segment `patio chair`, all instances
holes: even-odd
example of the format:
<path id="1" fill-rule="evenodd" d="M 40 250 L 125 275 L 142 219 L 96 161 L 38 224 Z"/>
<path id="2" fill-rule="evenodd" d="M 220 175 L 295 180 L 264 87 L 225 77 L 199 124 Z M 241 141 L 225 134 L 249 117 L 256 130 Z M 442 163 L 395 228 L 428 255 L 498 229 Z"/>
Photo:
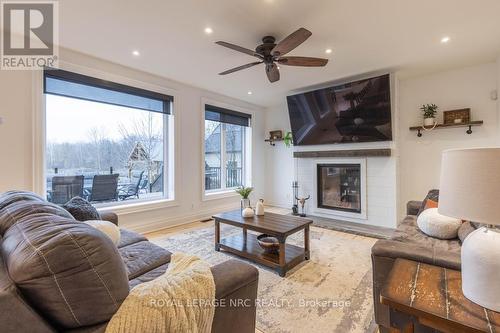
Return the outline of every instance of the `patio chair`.
<path id="1" fill-rule="evenodd" d="M 83 191 L 84 175 L 79 175 L 77 176 L 54 176 L 52 179 L 52 190 L 50 193 L 49 201 L 53 203 L 61 205 L 66 203 L 74 197 L 78 196 L 83 197 Z"/>
<path id="2" fill-rule="evenodd" d="M 118 182 L 119 174 L 111 174 L 109 175 L 95 175 L 93 179 L 91 192 L 89 196 L 89 201 L 93 202 L 116 201 L 118 198 Z"/>
<path id="3" fill-rule="evenodd" d="M 139 173 L 135 173 L 132 175 L 132 179 L 136 181 L 129 184 L 124 185 L 120 190 L 118 196 L 120 200 L 124 200 L 128 198 L 133 197 L 139 198 L 139 195 L 140 187 L 144 178 L 144 172 L 146 171 L 143 171 Z"/>

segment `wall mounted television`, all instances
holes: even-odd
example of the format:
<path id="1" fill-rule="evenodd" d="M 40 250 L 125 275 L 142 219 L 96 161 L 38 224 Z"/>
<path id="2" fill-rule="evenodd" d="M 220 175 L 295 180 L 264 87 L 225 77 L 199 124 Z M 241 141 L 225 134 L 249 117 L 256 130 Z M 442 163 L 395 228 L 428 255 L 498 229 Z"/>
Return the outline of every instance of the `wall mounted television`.
<path id="1" fill-rule="evenodd" d="M 287 97 L 288 107 L 294 145 L 318 145 L 322 144 L 388 141 L 392 140 L 390 78 L 388 74 L 380 76 L 294 95 Z"/>

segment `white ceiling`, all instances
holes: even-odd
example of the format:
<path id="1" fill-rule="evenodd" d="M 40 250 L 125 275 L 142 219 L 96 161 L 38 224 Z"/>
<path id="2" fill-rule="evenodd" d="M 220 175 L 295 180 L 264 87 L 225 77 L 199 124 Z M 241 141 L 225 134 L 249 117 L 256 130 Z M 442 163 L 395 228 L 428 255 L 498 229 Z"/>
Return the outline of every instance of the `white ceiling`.
<path id="1" fill-rule="evenodd" d="M 264 106 L 276 105 L 291 91 L 361 73 L 384 69 L 402 69 L 409 73 L 443 69 L 492 60 L 500 54 L 500 0 L 253 0 L 65 0 L 60 2 L 60 44 L 64 47 L 253 103 Z M 300 27 L 305 27 L 314 33 L 307 41 L 289 54 L 331 58 L 326 68 L 305 68 L 281 66 L 281 80 L 275 83 L 268 82 L 262 65 L 225 76 L 217 75 L 221 71 L 254 61 L 253 57 L 213 44 L 219 39 L 253 49 L 265 35 L 273 35 L 279 40 Z M 451 40 L 446 46 L 440 43 L 442 36 L 449 36 Z M 205 35 L 204 30 L 209 25 L 213 30 L 212 35 Z M 135 58 L 131 52 L 136 49 L 142 54 Z M 331 55 L 324 54 L 326 47 L 334 50 Z M 254 94 L 246 95 L 250 89 Z"/>

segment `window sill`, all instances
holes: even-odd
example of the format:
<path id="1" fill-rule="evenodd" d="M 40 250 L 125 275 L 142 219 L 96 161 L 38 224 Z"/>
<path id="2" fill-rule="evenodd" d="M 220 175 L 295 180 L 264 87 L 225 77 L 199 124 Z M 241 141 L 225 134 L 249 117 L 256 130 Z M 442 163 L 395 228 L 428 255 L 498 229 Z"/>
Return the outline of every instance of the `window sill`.
<path id="1" fill-rule="evenodd" d="M 227 190 L 212 192 L 205 192 L 203 195 L 202 200 L 205 201 L 221 199 L 225 198 L 240 197 L 240 195 L 233 190 L 235 189 L 230 189 L 232 190 Z"/>
<path id="2" fill-rule="evenodd" d="M 98 206 L 97 209 L 100 212 L 113 212 L 119 215 L 123 215 L 148 211 L 166 208 L 178 206 L 178 202 L 172 199 L 159 199 L 155 200 L 126 204 L 108 205 Z"/>

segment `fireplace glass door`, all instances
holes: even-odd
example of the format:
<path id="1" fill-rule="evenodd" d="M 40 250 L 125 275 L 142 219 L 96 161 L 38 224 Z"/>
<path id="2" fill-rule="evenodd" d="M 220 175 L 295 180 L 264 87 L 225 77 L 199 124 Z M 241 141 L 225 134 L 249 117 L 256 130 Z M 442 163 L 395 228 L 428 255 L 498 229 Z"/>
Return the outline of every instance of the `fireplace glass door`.
<path id="1" fill-rule="evenodd" d="M 361 213 L 361 169 L 359 164 L 317 164 L 317 174 L 318 208 L 322 208 L 357 213 Z"/>

